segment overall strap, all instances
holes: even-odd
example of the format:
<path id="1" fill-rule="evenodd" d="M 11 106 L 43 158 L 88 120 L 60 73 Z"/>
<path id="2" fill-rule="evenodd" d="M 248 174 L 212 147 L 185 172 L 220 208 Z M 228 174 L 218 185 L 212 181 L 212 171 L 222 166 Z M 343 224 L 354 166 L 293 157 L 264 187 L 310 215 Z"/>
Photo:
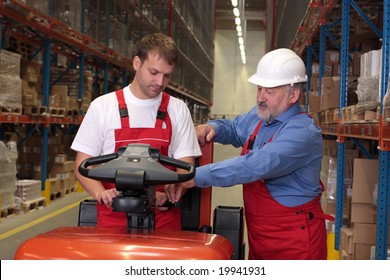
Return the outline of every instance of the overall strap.
<path id="1" fill-rule="evenodd" d="M 122 89 L 115 91 L 119 106 L 119 112 L 121 120 L 121 124 L 122 128 L 128 128 L 129 126 L 129 117 L 127 108 L 124 97 L 123 89 Z"/>
<path id="2" fill-rule="evenodd" d="M 258 133 L 262 125 L 262 120 L 260 120 L 256 127 L 254 131 L 250 136 L 248 140 L 246 142 L 242 150 L 241 155 L 245 154 L 247 150 L 252 150 L 254 142 L 255 142 L 256 136 Z"/>
<path id="3" fill-rule="evenodd" d="M 167 113 L 167 108 L 169 103 L 170 97 L 171 96 L 164 92 L 163 91 L 161 103 L 159 109 L 157 113 L 156 119 L 156 123 L 155 127 L 162 127 L 165 117 Z"/>

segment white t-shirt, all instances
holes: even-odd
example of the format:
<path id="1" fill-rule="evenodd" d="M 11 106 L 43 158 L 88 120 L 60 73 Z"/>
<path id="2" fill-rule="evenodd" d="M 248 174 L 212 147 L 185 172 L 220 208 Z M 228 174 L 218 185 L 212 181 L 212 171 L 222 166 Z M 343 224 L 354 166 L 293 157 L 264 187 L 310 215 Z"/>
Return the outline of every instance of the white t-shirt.
<path id="1" fill-rule="evenodd" d="M 114 153 L 115 149 L 115 141 L 114 130 L 121 128 L 118 103 L 115 92 L 112 92 L 101 96 L 92 101 L 82 122 L 71 146 L 71 149 L 90 155 L 93 157 L 100 155 Z M 172 126 L 172 136 L 171 143 L 169 147 L 168 156 L 178 159 L 189 156 L 201 156 L 201 151 L 196 136 L 194 127 L 189 110 L 184 102 L 176 98 L 171 96 L 167 110 L 171 120 Z M 130 91 L 130 85 L 123 89 L 130 120 L 130 127 L 144 127 L 153 128 L 155 125 L 157 112 L 161 103 L 162 93 L 153 99 L 144 100 L 136 98 Z"/>

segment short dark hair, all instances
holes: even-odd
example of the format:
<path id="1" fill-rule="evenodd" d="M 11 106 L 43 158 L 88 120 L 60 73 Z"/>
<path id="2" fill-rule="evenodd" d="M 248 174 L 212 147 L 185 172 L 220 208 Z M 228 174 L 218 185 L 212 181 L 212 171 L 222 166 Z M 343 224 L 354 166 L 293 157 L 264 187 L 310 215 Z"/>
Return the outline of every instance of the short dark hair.
<path id="1" fill-rule="evenodd" d="M 149 53 L 154 51 L 158 53 L 167 63 L 171 65 L 175 65 L 177 61 L 179 52 L 175 42 L 174 42 L 172 38 L 162 33 L 154 33 L 146 36 L 141 39 L 136 50 L 135 55 L 139 57 L 142 64 L 146 60 Z"/>

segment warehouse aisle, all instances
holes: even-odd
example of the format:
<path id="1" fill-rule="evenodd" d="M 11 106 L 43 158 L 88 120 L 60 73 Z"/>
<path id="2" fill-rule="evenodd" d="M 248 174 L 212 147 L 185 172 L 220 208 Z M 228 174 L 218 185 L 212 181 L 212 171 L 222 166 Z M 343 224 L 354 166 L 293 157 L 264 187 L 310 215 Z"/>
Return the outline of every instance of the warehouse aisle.
<path id="1" fill-rule="evenodd" d="M 76 226 L 77 224 L 79 203 L 88 197 L 88 194 L 84 192 L 72 192 L 64 197 L 51 202 L 50 206 L 18 215 L 13 215 L 2 219 L 0 225 L 0 260 L 8 260 L 13 259 L 15 253 L 18 247 L 26 240 L 40 233 L 48 231 L 61 226 Z M 212 198 L 212 209 L 219 205 L 228 206 L 242 206 L 242 189 L 239 185 L 233 188 L 214 188 Z M 239 150 L 229 146 L 224 146 L 219 144 L 215 144 L 214 149 L 214 163 L 239 154 Z"/>
<path id="2" fill-rule="evenodd" d="M 6 260 L 13 259 L 15 253 L 18 247 L 26 240 L 40 233 L 46 232 L 55 228 L 63 226 L 76 226 L 78 217 L 78 208 L 80 201 L 88 197 L 88 194 L 84 192 L 72 192 L 64 197 L 51 202 L 51 204 L 44 208 L 17 215 L 10 216 L 1 220 L 0 227 L 0 260 Z"/>

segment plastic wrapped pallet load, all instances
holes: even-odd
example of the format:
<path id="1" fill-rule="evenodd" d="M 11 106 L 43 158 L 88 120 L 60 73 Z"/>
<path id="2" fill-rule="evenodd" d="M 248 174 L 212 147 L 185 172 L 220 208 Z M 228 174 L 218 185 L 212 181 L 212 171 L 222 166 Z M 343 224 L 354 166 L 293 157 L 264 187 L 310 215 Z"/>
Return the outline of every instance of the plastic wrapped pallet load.
<path id="1" fill-rule="evenodd" d="M 42 207 L 46 206 L 46 199 L 42 196 L 41 185 L 41 181 L 35 180 L 26 179 L 24 180 L 17 180 L 17 189 L 15 193 L 18 198 L 20 199 L 23 212 L 28 212 L 31 210 L 37 210 Z"/>
<path id="2" fill-rule="evenodd" d="M 14 194 L 16 189 L 16 166 L 17 152 L 16 143 L 12 141 L 5 143 L 0 140 L 0 197 L 1 197 L 0 201 L 1 217 L 5 217 L 9 214 L 15 212 L 17 206 L 15 202 Z"/>

